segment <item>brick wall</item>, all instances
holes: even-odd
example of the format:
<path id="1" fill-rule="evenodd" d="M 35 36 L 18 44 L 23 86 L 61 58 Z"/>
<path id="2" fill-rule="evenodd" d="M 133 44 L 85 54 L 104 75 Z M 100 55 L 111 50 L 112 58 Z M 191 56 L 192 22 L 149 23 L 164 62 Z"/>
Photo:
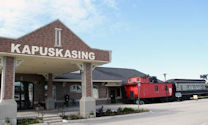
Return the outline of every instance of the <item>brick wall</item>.
<path id="1" fill-rule="evenodd" d="M 87 63 L 83 65 L 86 65 L 86 96 L 92 96 L 92 89 L 91 91 L 92 84 L 91 86 L 92 80 L 92 71 L 91 64 L 89 63 Z"/>
<path id="2" fill-rule="evenodd" d="M 84 51 L 89 52 L 94 52 L 95 54 L 95 60 L 108 61 L 110 60 L 110 55 L 109 51 L 94 49 L 91 48 L 85 43 L 75 34 L 68 28 L 62 23 L 58 20 L 38 29 L 33 32 L 23 36 L 18 39 L 14 40 L 2 38 L 0 38 L 0 52 L 6 52 L 11 53 L 11 43 L 15 43 L 24 45 L 25 44 L 32 46 L 37 46 L 57 48 L 65 50 L 67 49 L 72 50 Z M 62 29 L 61 33 L 61 42 L 62 46 L 60 47 L 55 47 L 55 28 L 60 28 Z M 23 47 L 21 45 L 21 51 Z M 40 55 L 38 52 L 36 55 Z"/>
<path id="3" fill-rule="evenodd" d="M 14 64 L 15 62 L 14 57 L 4 57 L 6 60 L 6 64 L 5 79 L 5 88 L 4 99 L 12 99 L 13 97 L 13 84 L 15 69 Z"/>
<path id="4" fill-rule="evenodd" d="M 93 83 L 93 84 L 98 86 L 99 98 L 107 98 L 107 87 L 101 84 L 104 84 L 102 83 Z"/>
<path id="5" fill-rule="evenodd" d="M 42 75 L 32 74 L 16 74 L 15 82 L 16 81 L 24 81 L 33 83 L 34 87 L 34 101 L 35 103 L 42 102 L 45 100 L 45 96 L 44 85 L 46 84 L 45 79 Z"/>
<path id="6" fill-rule="evenodd" d="M 60 82 L 61 83 L 54 83 L 54 84 L 56 87 L 56 100 L 62 101 L 60 100 L 64 101 L 64 97 L 67 93 L 72 101 L 72 99 L 77 99 L 79 99 L 77 100 L 81 99 L 82 94 L 81 93 L 71 92 L 70 90 L 70 86 L 75 85 L 81 85 L 81 83 L 79 82 L 63 83 L 66 85 L 62 85 L 64 84 Z M 107 96 L 107 86 L 106 88 L 103 84 L 102 86 L 102 83 L 95 83 L 93 84 L 98 86 L 99 98 L 106 98 Z M 103 100 L 98 100 L 99 102 Z"/>

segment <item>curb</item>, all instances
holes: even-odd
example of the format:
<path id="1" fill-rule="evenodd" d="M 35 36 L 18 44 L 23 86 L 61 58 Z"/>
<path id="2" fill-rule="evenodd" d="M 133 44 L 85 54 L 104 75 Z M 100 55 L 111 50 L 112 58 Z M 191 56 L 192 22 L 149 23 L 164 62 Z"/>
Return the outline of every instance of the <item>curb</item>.
<path id="1" fill-rule="evenodd" d="M 64 124 L 71 123 L 78 123 L 88 121 L 104 120 L 109 119 L 116 118 L 120 118 L 134 116 L 147 114 L 152 113 L 154 112 L 150 111 L 148 112 L 139 113 L 127 114 L 121 115 L 111 116 L 107 116 L 92 118 L 87 119 L 73 120 L 65 120 L 67 121 L 62 123 Z"/>

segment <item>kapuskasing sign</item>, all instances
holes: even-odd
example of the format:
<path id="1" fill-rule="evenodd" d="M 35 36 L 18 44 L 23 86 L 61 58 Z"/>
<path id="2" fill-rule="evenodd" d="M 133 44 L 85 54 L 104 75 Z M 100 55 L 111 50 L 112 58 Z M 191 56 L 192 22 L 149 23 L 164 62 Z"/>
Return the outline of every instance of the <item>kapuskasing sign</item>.
<path id="1" fill-rule="evenodd" d="M 67 50 L 56 48 L 52 48 L 37 46 L 33 46 L 17 44 L 12 43 L 11 46 L 11 53 L 23 54 L 34 55 L 48 56 L 53 57 L 60 57 L 65 58 L 80 59 L 91 60 L 95 60 L 95 53 L 93 52 L 87 52 L 83 51 L 73 50 L 65 49 Z"/>

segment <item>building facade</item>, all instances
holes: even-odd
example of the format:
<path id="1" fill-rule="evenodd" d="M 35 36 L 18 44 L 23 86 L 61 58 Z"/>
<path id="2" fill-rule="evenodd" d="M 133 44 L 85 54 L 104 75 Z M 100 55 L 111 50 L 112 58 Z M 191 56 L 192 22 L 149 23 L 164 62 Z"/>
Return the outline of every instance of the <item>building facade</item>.
<path id="1" fill-rule="evenodd" d="M 16 116 L 17 108 L 31 108 L 34 104 L 38 102 L 43 103 L 44 101 L 46 109 L 51 109 L 55 108 L 55 101 L 53 97 L 53 79 L 57 76 L 64 73 L 74 72 L 79 70 L 81 75 L 81 79 L 82 93 L 81 98 L 79 102 L 80 108 L 80 114 L 85 117 L 88 117 L 90 112 L 95 112 L 95 100 L 92 96 L 92 91 L 93 87 L 92 82 L 92 72 L 95 67 L 111 62 L 111 51 L 102 50 L 96 49 L 92 49 L 60 21 L 57 20 L 34 31 L 16 39 L 13 39 L 0 37 L 0 60 L 1 82 L 0 109 L 0 124 L 4 124 L 5 120 L 8 119 L 10 120 L 12 124 L 16 125 Z"/>
<path id="2" fill-rule="evenodd" d="M 129 77 L 138 76 L 144 76 L 145 74 L 133 69 L 116 68 L 100 67 L 96 67 L 92 72 L 92 96 L 95 100 L 96 104 L 99 105 L 113 103 L 123 103 L 123 94 L 122 87 L 123 83 L 126 83 Z M 48 88 L 47 79 L 43 75 L 31 74 L 16 74 L 16 82 L 14 83 L 15 89 L 15 93 L 14 98 L 17 103 L 18 110 L 22 110 L 33 109 L 38 106 L 42 106 L 46 109 L 46 101 Z M 75 73 L 70 73 L 62 74 L 57 76 L 53 79 L 52 90 L 52 96 L 55 105 L 54 108 L 59 108 L 63 106 L 75 106 L 79 105 L 79 102 L 82 96 L 81 73 L 77 72 Z M 66 101 L 66 97 L 68 98 Z"/>

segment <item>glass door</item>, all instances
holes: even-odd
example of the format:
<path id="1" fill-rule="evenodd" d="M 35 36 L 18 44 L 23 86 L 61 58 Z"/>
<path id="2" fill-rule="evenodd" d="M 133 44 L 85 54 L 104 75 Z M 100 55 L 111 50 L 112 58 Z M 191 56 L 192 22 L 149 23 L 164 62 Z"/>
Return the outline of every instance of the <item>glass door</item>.
<path id="1" fill-rule="evenodd" d="M 34 94 L 33 90 L 34 92 L 33 87 L 33 83 L 25 82 L 16 82 L 14 83 L 15 89 L 15 93 L 14 97 L 17 103 L 17 104 L 18 109 L 29 109 L 33 108 L 33 94 Z"/>

